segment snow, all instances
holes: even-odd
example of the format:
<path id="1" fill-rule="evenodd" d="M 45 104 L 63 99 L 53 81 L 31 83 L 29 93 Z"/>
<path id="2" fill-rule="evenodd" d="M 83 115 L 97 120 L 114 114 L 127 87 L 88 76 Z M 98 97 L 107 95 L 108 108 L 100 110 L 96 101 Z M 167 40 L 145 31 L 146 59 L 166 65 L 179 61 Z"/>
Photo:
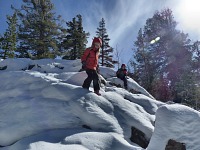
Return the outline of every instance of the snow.
<path id="1" fill-rule="evenodd" d="M 153 99 L 155 98 L 142 87 L 136 82 L 132 79 L 130 78 L 128 78 L 127 81 L 129 84 L 128 83 L 127 88 L 128 90 L 132 89 L 145 95 Z M 106 79 L 109 81 L 116 84 L 117 85 L 121 85 L 119 86 L 124 87 L 124 82 L 118 78 L 116 77 L 111 77 L 113 78 Z"/>
<path id="2" fill-rule="evenodd" d="M 200 134 L 200 113 L 186 106 L 178 104 L 168 104 L 157 101 L 152 95 L 131 78 L 128 79 L 128 91 L 122 88 L 114 87 L 112 83 L 123 86 L 123 81 L 115 77 L 115 72 L 112 68 L 100 67 L 101 80 L 106 81 L 101 86 L 101 97 L 93 93 L 92 84 L 89 91 L 80 87 L 87 76 L 85 72 L 79 72 L 81 65 L 80 60 L 63 60 L 43 59 L 39 60 L 21 59 L 7 59 L 0 62 L 0 68 L 7 66 L 6 70 L 0 70 L 0 128 L 0 149 L 5 150 L 20 150 L 24 149 L 33 150 L 105 150 L 145 150 L 138 145 L 130 141 L 131 133 L 131 127 L 136 128 L 144 133 L 146 139 L 151 140 L 146 150 L 164 150 L 169 139 L 172 139 L 185 144 L 187 149 L 192 150 L 200 150 L 199 138 Z M 137 94 L 129 92 L 132 88 Z"/>
<path id="3" fill-rule="evenodd" d="M 185 106 L 175 104 L 173 105 L 166 105 L 159 108 L 156 113 L 156 121 L 154 134 L 149 145 L 149 149 L 153 149 L 158 150 L 163 149 L 164 145 L 165 146 L 169 139 L 173 139 L 177 141 L 182 143 L 186 143 L 186 149 L 191 150 L 196 150 L 200 149 L 199 141 L 200 133 L 199 129 L 200 119 L 200 113 L 192 109 Z M 160 140 L 160 137 L 162 137 L 162 140 Z"/>

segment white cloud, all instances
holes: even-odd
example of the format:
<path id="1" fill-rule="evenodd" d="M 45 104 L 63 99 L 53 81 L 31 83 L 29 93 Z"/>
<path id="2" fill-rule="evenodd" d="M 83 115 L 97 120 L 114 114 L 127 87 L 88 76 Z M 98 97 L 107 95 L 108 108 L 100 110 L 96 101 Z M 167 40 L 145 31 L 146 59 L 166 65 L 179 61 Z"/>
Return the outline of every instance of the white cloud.
<path id="1" fill-rule="evenodd" d="M 103 18 L 105 19 L 105 23 L 108 35 L 111 40 L 110 41 L 110 46 L 115 47 L 117 44 L 119 49 L 125 49 L 127 54 L 128 52 L 131 57 L 130 53 L 132 46 L 133 41 L 136 36 L 138 31 L 140 27 L 142 27 L 149 15 L 153 15 L 156 9 L 153 8 L 153 3 L 149 2 L 150 5 L 146 5 L 146 3 L 144 0 L 140 1 L 124 0 L 117 0 L 119 1 L 114 1 L 113 5 L 108 11 L 105 6 L 107 4 L 101 2 L 95 1 L 89 4 L 91 5 L 86 10 L 83 16 L 84 22 L 85 27 L 84 25 L 85 30 L 90 32 L 90 34 L 91 34 L 89 39 L 88 46 L 90 46 L 92 38 L 92 37 L 96 35 L 96 31 L 98 26 L 99 26 L 99 21 Z M 125 60 L 129 60 L 129 57 L 128 59 Z"/>
<path id="2" fill-rule="evenodd" d="M 172 9 L 175 19 L 179 23 L 177 27 L 185 33 L 189 33 L 189 36 L 196 40 L 200 38 L 200 17 L 199 0 L 167 0 L 148 0 L 150 1 L 142 0 L 108 0 L 110 1 L 102 0 L 87 0 L 87 2 L 80 0 L 75 1 L 71 0 L 65 1 L 66 0 L 55 1 L 57 0 L 52 0 L 55 6 L 55 11 L 57 15 L 62 15 L 62 17 L 65 21 L 69 21 L 78 14 L 81 14 L 83 18 L 83 24 L 85 32 L 90 32 L 90 37 L 88 38 L 88 42 L 87 46 L 91 46 L 93 36 L 96 36 L 96 31 L 100 21 L 102 17 L 105 19 L 106 27 L 110 40 L 111 38 L 109 45 L 115 48 L 117 44 L 119 50 L 123 49 L 126 53 L 125 54 L 124 63 L 129 60 L 132 54 L 131 50 L 133 47 L 133 43 L 137 36 L 138 30 L 144 26 L 145 22 L 148 18 L 152 17 L 156 10 L 161 10 L 168 7 L 168 8 Z M 11 9 L 7 5 L 8 5 L 6 0 L 7 11 L 0 14 L 5 14 Z M 5 23 L 5 20 L 1 21 Z M 3 31 L 1 28 L 1 34 Z M 18 3 L 19 6 L 21 3 Z"/>

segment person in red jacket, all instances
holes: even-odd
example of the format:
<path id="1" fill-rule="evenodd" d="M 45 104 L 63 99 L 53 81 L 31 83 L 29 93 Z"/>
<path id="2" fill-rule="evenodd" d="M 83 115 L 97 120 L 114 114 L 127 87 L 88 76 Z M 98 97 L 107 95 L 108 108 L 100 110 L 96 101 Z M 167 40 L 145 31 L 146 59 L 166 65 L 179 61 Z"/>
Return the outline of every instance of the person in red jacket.
<path id="1" fill-rule="evenodd" d="M 127 77 L 128 73 L 127 72 L 126 65 L 124 64 L 122 64 L 120 69 L 118 69 L 117 73 L 116 71 L 116 76 L 122 80 L 124 81 L 124 86 L 126 90 L 127 88 Z"/>
<path id="2" fill-rule="evenodd" d="M 93 80 L 93 84 L 94 92 L 98 95 L 102 95 L 99 92 L 100 88 L 100 84 L 99 77 L 97 70 L 98 65 L 98 61 L 100 49 L 102 45 L 102 40 L 99 38 L 95 37 L 93 40 L 92 45 L 91 47 L 86 49 L 82 57 L 81 58 L 82 64 L 84 69 L 85 69 L 88 76 L 85 80 L 82 86 L 84 88 L 89 90 L 90 85 Z"/>

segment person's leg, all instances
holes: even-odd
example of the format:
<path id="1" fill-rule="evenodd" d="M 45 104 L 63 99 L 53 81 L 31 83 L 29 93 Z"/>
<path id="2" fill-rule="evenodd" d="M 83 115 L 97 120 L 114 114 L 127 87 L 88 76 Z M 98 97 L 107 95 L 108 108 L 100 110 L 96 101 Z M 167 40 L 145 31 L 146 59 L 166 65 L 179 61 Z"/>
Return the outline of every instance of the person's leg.
<path id="1" fill-rule="evenodd" d="M 95 70 L 93 73 L 93 83 L 94 91 L 100 90 L 100 82 L 98 74 Z"/>
<path id="2" fill-rule="evenodd" d="M 124 82 L 124 86 L 126 90 L 127 88 L 127 78 L 125 76 L 123 80 Z"/>
<path id="3" fill-rule="evenodd" d="M 93 82 L 94 92 L 99 95 L 101 94 L 99 92 L 100 88 L 100 83 L 99 76 L 97 72 L 97 71 L 94 70 L 93 73 Z"/>
<path id="4" fill-rule="evenodd" d="M 89 90 L 90 85 L 93 79 L 93 74 L 92 70 L 87 69 L 86 72 L 88 76 L 85 80 L 82 86 L 84 88 Z"/>

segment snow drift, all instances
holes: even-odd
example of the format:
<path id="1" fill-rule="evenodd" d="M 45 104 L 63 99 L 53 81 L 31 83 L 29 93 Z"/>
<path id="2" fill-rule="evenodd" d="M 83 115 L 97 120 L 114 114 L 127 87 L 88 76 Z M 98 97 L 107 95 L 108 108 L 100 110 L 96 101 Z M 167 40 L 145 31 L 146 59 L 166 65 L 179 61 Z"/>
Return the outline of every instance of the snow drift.
<path id="1" fill-rule="evenodd" d="M 100 67 L 101 79 L 107 83 L 101 85 L 101 90 L 102 96 L 98 96 L 91 91 L 93 91 L 92 84 L 89 91 L 82 88 L 81 86 L 87 75 L 83 72 L 78 72 L 81 67 L 80 60 L 68 61 L 70 60 L 57 60 L 45 59 L 41 60 L 19 59 L 7 59 L 0 62 L 0 91 L 0 141 L 1 149 L 8 150 L 19 150 L 23 149 L 38 150 L 51 149 L 86 150 L 90 149 L 95 150 L 108 150 L 113 149 L 118 150 L 140 150 L 145 149 L 130 140 L 132 126 L 144 133 L 144 138 L 151 142 L 146 149 L 151 150 L 164 150 L 169 139 L 175 140 L 179 142 L 185 143 L 187 149 L 192 150 L 200 149 L 200 145 L 198 139 L 200 135 L 199 129 L 200 119 L 199 112 L 185 106 L 174 104 L 165 104 L 154 99 L 152 95 L 132 79 L 128 80 L 128 88 L 140 93 L 134 94 L 122 88 L 118 88 L 109 83 L 120 84 L 123 86 L 123 82 L 115 77 L 115 70 L 104 67 Z"/>

